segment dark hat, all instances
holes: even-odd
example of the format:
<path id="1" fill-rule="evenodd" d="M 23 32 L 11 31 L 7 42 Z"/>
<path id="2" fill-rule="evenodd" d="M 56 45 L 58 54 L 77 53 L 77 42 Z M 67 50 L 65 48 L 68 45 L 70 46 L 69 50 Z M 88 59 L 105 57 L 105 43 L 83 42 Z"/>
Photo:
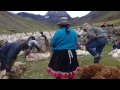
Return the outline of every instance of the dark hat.
<path id="1" fill-rule="evenodd" d="M 32 40 L 36 40 L 35 37 L 36 36 L 31 36 L 27 39 L 30 40 L 31 39 Z"/>
<path id="2" fill-rule="evenodd" d="M 21 48 L 24 49 L 28 49 L 29 48 L 28 43 L 24 41 L 24 42 L 21 43 Z"/>
<path id="3" fill-rule="evenodd" d="M 69 25 L 71 23 L 68 22 L 68 18 L 66 17 L 61 17 L 59 23 L 58 21 L 57 25 Z"/>

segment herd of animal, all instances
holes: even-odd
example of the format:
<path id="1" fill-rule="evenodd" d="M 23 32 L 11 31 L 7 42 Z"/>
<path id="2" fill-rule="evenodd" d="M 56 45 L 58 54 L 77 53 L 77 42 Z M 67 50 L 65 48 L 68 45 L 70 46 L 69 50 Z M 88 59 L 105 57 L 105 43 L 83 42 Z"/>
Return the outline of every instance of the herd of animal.
<path id="1" fill-rule="evenodd" d="M 42 35 L 38 32 L 33 32 L 35 33 L 19 33 L 8 35 L 10 34 L 4 34 L 0 35 L 0 40 L 2 43 L 3 44 L 16 41 L 19 42 L 27 40 L 31 35 L 34 35 L 39 44 L 41 44 L 41 45 L 43 52 L 44 53 L 41 53 L 31 52 L 30 55 L 27 56 L 25 60 L 28 61 L 37 61 L 44 60 L 48 59 L 51 55 L 51 51 L 46 49 L 48 48 L 46 47 L 49 47 L 45 45 L 45 41 L 43 37 L 40 36 Z M 104 66 L 94 65 L 92 65 L 88 66 L 90 65 L 83 67 L 81 70 L 81 77 L 79 78 L 87 79 L 85 78 L 92 79 L 108 79 L 115 78 L 115 74 L 114 77 L 110 76 L 106 76 L 108 73 L 107 74 L 103 73 L 103 72 L 107 71 L 105 72 L 113 73 L 114 75 L 115 70 L 119 75 L 120 71 L 119 73 L 119 68 L 110 68 L 110 67 L 108 68 Z M 12 68 L 12 72 L 11 77 L 14 77 L 19 75 L 25 71 L 25 63 L 19 62 L 15 62 L 15 63 Z M 113 58 L 120 59 L 120 49 L 114 49 L 116 50 L 112 50 L 109 54 L 108 52 L 108 56 L 112 56 Z M 81 49 L 76 50 L 78 56 L 83 55 L 88 56 L 86 55 L 90 55 L 91 54 L 87 51 L 86 51 L 84 46 L 83 45 L 84 49 L 81 50 Z M 53 36 L 55 32 L 56 31 L 50 32 L 45 31 L 43 32 L 44 34 L 47 38 L 49 42 L 50 42 L 50 41 Z M 8 79 L 11 78 L 6 75 L 6 71 L 0 71 L 0 79 Z M 76 31 L 79 36 L 84 38 L 84 33 L 83 31 L 77 32 L 79 31 Z M 24 53 L 22 50 L 19 54 L 19 56 L 24 54 Z M 119 78 L 120 80 L 120 77 L 116 77 L 117 79 Z M 118 31 L 118 28 L 117 29 Z M 91 68 L 93 69 L 90 69 Z"/>

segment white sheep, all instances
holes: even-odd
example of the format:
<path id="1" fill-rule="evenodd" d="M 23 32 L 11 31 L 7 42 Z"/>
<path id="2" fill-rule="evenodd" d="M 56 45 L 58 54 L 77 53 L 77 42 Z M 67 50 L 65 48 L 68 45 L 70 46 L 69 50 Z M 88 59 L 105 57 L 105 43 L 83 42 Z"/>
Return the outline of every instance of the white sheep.
<path id="1" fill-rule="evenodd" d="M 0 79 L 9 79 L 9 77 L 6 73 L 6 70 L 2 70 L 4 71 L 0 71 Z"/>
<path id="2" fill-rule="evenodd" d="M 24 70 L 25 72 L 26 67 L 26 65 L 25 67 L 26 63 L 19 62 L 15 62 L 11 69 L 11 71 L 10 76 L 14 77 L 19 75 L 23 73 Z"/>
<path id="3" fill-rule="evenodd" d="M 11 77 L 15 77 L 21 74 L 22 72 L 23 74 L 23 70 L 24 71 L 26 67 L 25 68 L 25 63 L 19 62 L 15 62 L 11 69 L 10 76 L 9 78 L 8 73 L 7 75 L 6 70 L 0 71 L 0 79 L 8 79 Z"/>
<path id="4" fill-rule="evenodd" d="M 113 50 L 109 53 L 107 54 L 110 55 L 112 56 L 112 58 L 120 59 L 120 49 L 115 49 Z"/>
<path id="5" fill-rule="evenodd" d="M 120 49 L 119 50 L 118 48 L 117 53 L 120 54 Z"/>
<path id="6" fill-rule="evenodd" d="M 118 58 L 118 53 L 115 53 L 111 56 L 114 58 Z"/>
<path id="7" fill-rule="evenodd" d="M 91 54 L 87 51 L 83 50 L 76 50 L 77 55 L 85 55 L 86 56 Z"/>
<path id="8" fill-rule="evenodd" d="M 117 49 L 112 50 L 109 54 L 108 52 L 108 55 L 112 55 L 117 52 Z"/>

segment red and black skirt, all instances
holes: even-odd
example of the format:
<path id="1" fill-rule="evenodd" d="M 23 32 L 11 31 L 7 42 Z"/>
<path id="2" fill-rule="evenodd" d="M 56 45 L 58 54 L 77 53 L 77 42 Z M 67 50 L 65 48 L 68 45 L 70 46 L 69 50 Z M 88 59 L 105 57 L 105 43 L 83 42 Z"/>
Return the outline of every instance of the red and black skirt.
<path id="1" fill-rule="evenodd" d="M 77 58 L 76 51 L 74 50 L 57 50 L 59 51 L 54 51 L 52 55 L 51 59 L 48 65 L 47 72 L 51 75 L 56 78 L 71 79 L 73 79 L 76 74 L 77 76 L 77 72 L 78 73 L 80 69 L 79 64 Z"/>

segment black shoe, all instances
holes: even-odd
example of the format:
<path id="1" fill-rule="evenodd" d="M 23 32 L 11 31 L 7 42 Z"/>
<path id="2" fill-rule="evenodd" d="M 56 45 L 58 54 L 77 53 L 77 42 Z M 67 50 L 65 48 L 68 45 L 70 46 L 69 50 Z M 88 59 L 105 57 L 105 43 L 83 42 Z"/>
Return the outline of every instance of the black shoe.
<path id="1" fill-rule="evenodd" d="M 6 69 L 0 68 L 0 71 L 2 71 Z"/>
<path id="2" fill-rule="evenodd" d="M 0 71 L 3 71 L 5 68 L 0 67 Z"/>
<path id="3" fill-rule="evenodd" d="M 99 60 L 101 59 L 101 56 L 97 57 L 95 57 L 94 60 L 94 64 L 99 64 Z"/>

